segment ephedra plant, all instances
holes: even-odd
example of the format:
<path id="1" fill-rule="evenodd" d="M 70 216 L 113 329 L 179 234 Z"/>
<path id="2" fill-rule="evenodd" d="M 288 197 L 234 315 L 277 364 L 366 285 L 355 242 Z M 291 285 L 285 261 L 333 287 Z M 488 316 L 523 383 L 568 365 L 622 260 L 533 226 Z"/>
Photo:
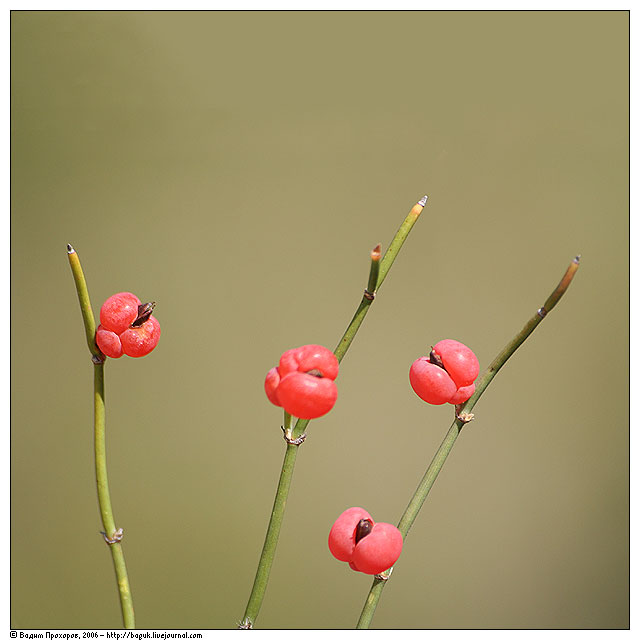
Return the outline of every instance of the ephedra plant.
<path id="1" fill-rule="evenodd" d="M 417 395 L 428 404 L 452 404 L 454 409 L 453 421 L 443 441 L 427 468 L 397 525 L 376 521 L 362 506 L 348 506 L 327 529 L 329 551 L 337 560 L 347 563 L 352 570 L 374 577 L 357 624 L 360 629 L 369 627 L 382 592 L 402 551 L 404 541 L 441 469 L 464 426 L 474 419 L 472 409 L 503 365 L 556 305 L 567 290 L 579 266 L 579 255 L 570 264 L 560 282 L 520 331 L 502 349 L 479 378 L 480 365 L 471 347 L 449 337 L 437 341 L 427 354 L 416 354 L 417 358 L 409 368 L 409 383 Z M 383 256 L 380 243 L 370 252 L 370 271 L 366 287 L 355 313 L 334 351 L 315 343 L 288 349 L 280 357 L 277 365 L 269 370 L 264 381 L 264 390 L 269 401 L 283 410 L 284 457 L 273 506 L 249 599 L 238 629 L 253 629 L 265 595 L 292 482 L 298 449 L 305 441 L 309 422 L 325 415 L 334 407 L 338 393 L 338 376 L 341 363 L 401 249 L 427 202 L 426 195 L 410 210 Z M 125 628 L 135 627 L 132 597 L 122 548 L 123 528 L 116 528 L 108 489 L 105 436 L 104 365 L 107 357 L 144 356 L 154 349 L 160 337 L 160 326 L 153 313 L 155 303 L 143 303 L 133 294 L 125 292 L 110 296 L 100 310 L 100 325 L 96 327 L 85 280 L 76 251 L 68 244 L 68 254 L 80 303 L 87 341 L 94 369 L 94 402 L 95 464 L 99 506 L 104 530 L 102 535 L 112 554 Z"/>

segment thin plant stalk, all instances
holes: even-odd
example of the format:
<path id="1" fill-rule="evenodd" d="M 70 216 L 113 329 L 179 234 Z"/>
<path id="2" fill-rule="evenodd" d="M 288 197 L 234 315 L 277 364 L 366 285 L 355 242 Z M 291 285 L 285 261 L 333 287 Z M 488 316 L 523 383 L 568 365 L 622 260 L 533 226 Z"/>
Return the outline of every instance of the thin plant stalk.
<path id="1" fill-rule="evenodd" d="M 72 246 L 67 245 L 68 256 L 78 295 L 86 334 L 87 342 L 94 366 L 94 445 L 96 480 L 99 506 L 104 530 L 103 535 L 111 551 L 116 577 L 124 625 L 128 629 L 135 629 L 135 618 L 131 591 L 121 542 L 123 529 L 116 529 L 109 491 L 106 458 L 105 418 L 104 367 L 105 358 L 95 344 L 95 332 L 96 326 L 85 279 L 78 256 Z"/>
<path id="2" fill-rule="evenodd" d="M 263 601 L 271 569 L 284 516 L 284 512 L 292 480 L 298 446 L 288 440 L 273 507 L 255 577 L 253 586 L 242 621 L 239 625 L 239 629 L 251 629 L 254 625 Z M 371 264 L 367 288 L 359 305 L 343 336 L 333 352 L 340 362 L 349 348 L 375 297 L 377 291 L 381 286 L 407 237 L 420 215 L 427 201 L 425 195 L 410 211 L 394 237 L 382 260 L 379 244 L 371 251 Z M 291 430 L 291 416 L 285 412 L 285 436 L 294 441 L 303 438 L 309 420 L 298 419 Z"/>
<path id="3" fill-rule="evenodd" d="M 75 284 L 83 320 L 88 348 L 94 360 L 104 361 L 104 356 L 97 347 L 95 340 L 96 325 L 86 282 L 79 258 L 76 252 L 72 246 L 67 244 L 68 258 Z"/>
<path id="4" fill-rule="evenodd" d="M 277 544 L 287 499 L 292 479 L 298 449 L 298 445 L 287 443 L 285 454 L 274 503 L 252 591 L 246 608 L 245 617 L 240 628 L 252 628 L 254 622 L 259 610 L 266 591 L 270 570 Z M 284 411 L 284 429 L 285 435 L 291 433 L 291 415 Z"/>
<path id="5" fill-rule="evenodd" d="M 104 383 L 104 363 L 94 364 L 94 440 L 96 479 L 99 503 L 105 539 L 109 538 L 109 545 L 116 575 L 124 625 L 128 629 L 135 629 L 135 619 L 132 596 L 121 542 L 122 530 L 116 528 L 111 504 L 107 473 L 106 454 Z"/>
<path id="6" fill-rule="evenodd" d="M 571 263 L 561 281 L 542 306 L 525 325 L 522 329 L 502 350 L 491 363 L 476 386 L 476 390 L 469 400 L 461 406 L 456 408 L 457 415 L 439 448 L 433 458 L 399 522 L 398 528 L 405 539 L 416 518 L 463 427 L 473 416 L 470 412 L 500 369 L 554 307 L 566 291 L 578 269 L 580 256 L 577 256 Z M 374 579 L 357 624 L 357 629 L 368 629 L 370 625 L 381 595 L 392 571 L 388 570 Z"/>
<path id="7" fill-rule="evenodd" d="M 399 228 L 379 264 L 377 264 L 380 255 L 379 244 L 371 251 L 371 265 L 368 286 L 358 307 L 344 334 L 333 352 L 340 363 L 343 359 L 374 300 L 377 292 L 382 285 L 399 252 L 427 202 L 429 196 L 425 195 L 419 202 L 414 205 Z M 299 437 L 303 433 L 309 421 L 298 419 L 293 430 L 293 438 Z M 371 291 L 371 281 L 375 272 L 377 272 L 377 284 Z"/>

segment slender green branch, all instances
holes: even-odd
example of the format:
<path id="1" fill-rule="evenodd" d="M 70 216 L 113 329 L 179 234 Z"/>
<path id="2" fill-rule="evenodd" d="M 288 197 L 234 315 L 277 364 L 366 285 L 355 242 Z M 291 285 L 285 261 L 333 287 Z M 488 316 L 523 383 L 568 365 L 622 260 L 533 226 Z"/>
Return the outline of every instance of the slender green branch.
<path id="1" fill-rule="evenodd" d="M 123 550 L 121 545 L 122 529 L 116 530 L 109 490 L 106 460 L 105 416 L 104 387 L 104 363 L 94 364 L 94 439 L 96 478 L 99 503 L 105 538 L 109 543 L 117 581 L 124 625 L 128 629 L 135 629 L 135 618 L 132 597 Z"/>
<path id="2" fill-rule="evenodd" d="M 510 341 L 491 363 L 477 385 L 475 393 L 471 397 L 457 412 L 457 416 L 431 462 L 400 520 L 398 527 L 405 539 L 448 456 L 454 445 L 463 426 L 471 417 L 469 413 L 500 369 L 553 308 L 564 294 L 578 269 L 580 256 L 577 256 L 571 263 L 561 281 L 543 305 L 525 325 L 521 331 Z M 375 577 L 357 625 L 357 629 L 368 629 L 386 582 Z"/>
<path id="3" fill-rule="evenodd" d="M 421 213 L 429 197 L 425 195 L 420 201 L 413 206 L 395 235 L 381 262 L 377 289 L 379 289 L 386 278 L 388 273 L 405 241 Z"/>
<path id="4" fill-rule="evenodd" d="M 371 260 L 370 273 L 367 287 L 364 293 L 364 296 L 372 301 L 375 297 L 376 290 L 378 285 L 381 250 L 381 244 L 379 243 L 371 252 Z"/>
<path id="5" fill-rule="evenodd" d="M 96 326 L 86 282 L 79 258 L 73 247 L 69 243 L 67 246 L 68 257 L 76 288 L 85 329 L 87 344 L 92 356 L 100 361 L 104 361 L 104 356 L 98 348 L 95 342 L 95 338 Z"/>
<path id="6" fill-rule="evenodd" d="M 390 245 L 380 263 L 376 289 L 379 290 L 405 241 L 408 235 L 417 221 L 427 201 L 427 196 L 424 196 L 411 210 L 396 233 Z M 352 342 L 372 303 L 374 298 L 367 298 L 366 291 L 349 325 L 334 352 L 339 361 L 341 361 Z M 297 424 L 295 431 L 298 431 Z"/>
<path id="7" fill-rule="evenodd" d="M 375 297 L 367 294 L 374 293 L 380 289 L 387 275 L 406 239 L 419 217 L 429 198 L 425 195 L 419 202 L 414 205 L 399 228 L 378 266 L 377 283 L 373 291 L 365 290 L 363 297 L 353 317 L 334 352 L 339 362 L 343 359 L 363 321 Z M 298 437 L 303 433 L 309 421 L 300 419 L 296 423 L 293 432 L 294 437 Z M 373 277 L 374 265 L 373 250 L 372 255 L 372 263 L 370 271 L 369 286 Z"/>
<path id="8" fill-rule="evenodd" d="M 287 442 L 287 446 L 271 515 L 252 590 L 243 619 L 239 625 L 239 629 L 249 629 L 253 627 L 261 607 L 274 558 L 292 478 L 297 453 L 298 445 Z M 397 232 L 381 262 L 380 259 L 380 244 L 371 252 L 371 264 L 368 285 L 361 302 L 343 336 L 334 352 L 340 362 L 343 358 L 352 342 L 375 296 L 375 290 L 379 289 L 403 244 L 418 218 L 427 200 L 426 195 L 411 210 Z M 291 416 L 285 412 L 285 437 L 295 440 L 302 437 L 309 420 L 298 419 L 291 431 Z"/>
<path id="9" fill-rule="evenodd" d="M 511 356 L 556 305 L 566 291 L 577 271 L 580 263 L 580 255 L 573 259 L 560 282 L 547 299 L 544 304 L 529 320 L 522 329 L 503 349 L 494 359 L 476 386 L 476 390 L 469 400 L 463 405 L 459 413 L 469 413 L 482 394 L 498 372 Z"/>
<path id="10" fill-rule="evenodd" d="M 240 628 L 252 628 L 261 606 L 266 590 L 272 563 L 274 558 L 294 469 L 298 449 L 297 445 L 287 444 L 286 450 L 269 524 L 255 578 L 253 587 Z"/>
<path id="11" fill-rule="evenodd" d="M 95 331 L 96 327 L 86 283 L 78 256 L 71 245 L 67 245 L 68 256 L 79 299 L 87 341 L 94 365 L 94 445 L 96 478 L 99 506 L 104 530 L 103 535 L 111 550 L 119 594 L 124 625 L 128 630 L 136 627 L 131 593 L 123 551 L 121 544 L 122 529 L 116 530 L 109 492 L 106 459 L 104 381 L 104 356 L 95 344 Z"/>

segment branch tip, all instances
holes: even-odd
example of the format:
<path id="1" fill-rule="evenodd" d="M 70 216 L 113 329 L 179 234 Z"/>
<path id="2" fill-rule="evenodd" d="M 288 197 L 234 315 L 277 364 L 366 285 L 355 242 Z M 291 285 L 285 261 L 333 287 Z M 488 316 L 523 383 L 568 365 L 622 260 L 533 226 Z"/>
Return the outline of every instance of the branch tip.
<path id="1" fill-rule="evenodd" d="M 378 243 L 371 252 L 371 259 L 375 261 L 379 261 L 381 256 L 381 243 Z"/>
<path id="2" fill-rule="evenodd" d="M 581 256 L 581 254 L 578 254 L 574 259 L 573 262 L 577 264 L 581 263 L 580 262 Z"/>
<path id="3" fill-rule="evenodd" d="M 71 244 L 67 244 L 67 250 L 68 254 L 76 253 L 75 252 L 75 251 Z"/>
<path id="4" fill-rule="evenodd" d="M 417 204 L 423 207 L 426 205 L 428 198 L 427 194 L 426 196 L 425 194 L 418 202 Z"/>

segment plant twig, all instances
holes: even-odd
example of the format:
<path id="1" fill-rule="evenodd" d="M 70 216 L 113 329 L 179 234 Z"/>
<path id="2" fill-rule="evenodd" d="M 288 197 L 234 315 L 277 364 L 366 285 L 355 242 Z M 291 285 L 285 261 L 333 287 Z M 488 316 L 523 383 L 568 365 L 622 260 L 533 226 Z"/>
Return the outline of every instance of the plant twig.
<path id="1" fill-rule="evenodd" d="M 252 590 L 243 619 L 239 625 L 239 629 L 252 629 L 262 604 L 279 537 L 292 478 L 298 447 L 288 442 L 281 471 L 274 503 Z M 380 262 L 380 244 L 371 253 L 371 264 L 368 285 L 361 302 L 334 353 L 340 362 L 344 357 L 367 313 L 375 296 L 375 291 L 380 288 L 408 235 L 418 218 L 427 200 L 427 195 L 411 209 Z M 285 422 L 285 433 L 292 433 L 291 438 L 296 439 L 303 435 L 310 420 L 298 419 L 292 431 L 289 423 Z M 290 421 L 291 417 L 285 413 L 285 419 Z"/>
<path id="2" fill-rule="evenodd" d="M 371 260 L 370 273 L 367 287 L 364 293 L 365 298 L 371 301 L 375 300 L 376 291 L 378 283 L 381 252 L 381 244 L 379 243 L 371 252 Z"/>
<path id="3" fill-rule="evenodd" d="M 578 269 L 580 256 L 577 256 L 571 263 L 562 279 L 543 305 L 525 325 L 521 331 L 507 344 L 491 363 L 476 386 L 476 391 L 467 402 L 462 405 L 448 432 L 431 462 L 400 520 L 398 527 L 405 539 L 450 452 L 454 445 L 465 422 L 464 415 L 469 413 L 500 369 L 558 302 L 569 286 Z M 374 579 L 357 625 L 357 629 L 368 629 L 370 625 L 386 581 Z"/>
<path id="4" fill-rule="evenodd" d="M 111 503 L 108 481 L 106 457 L 105 411 L 104 392 L 104 363 L 94 364 L 94 438 L 96 478 L 99 504 L 104 531 L 105 540 L 116 540 L 108 545 L 111 550 L 118 588 L 124 625 L 128 629 L 135 629 L 135 618 L 132 597 L 122 545 L 118 538 Z"/>
<path id="5" fill-rule="evenodd" d="M 377 283 L 374 290 L 379 290 L 405 241 L 420 215 L 427 201 L 427 196 L 424 196 L 417 204 L 413 206 L 398 230 L 379 264 L 378 270 Z M 365 294 L 350 323 L 334 352 L 340 362 L 343 358 L 374 300 L 368 298 Z M 372 263 L 374 262 L 372 255 Z"/>
<path id="6" fill-rule="evenodd" d="M 425 195 L 420 201 L 413 206 L 398 230 L 378 266 L 377 284 L 375 290 L 379 290 L 405 241 L 420 215 L 429 197 Z M 367 297 L 366 291 L 356 311 L 343 336 L 333 352 L 340 363 L 343 359 L 372 304 L 373 298 Z M 309 421 L 298 419 L 293 431 L 293 436 L 297 437 L 303 433 Z M 371 281 L 375 261 L 373 255 L 369 281 Z M 377 246 L 372 252 L 376 251 Z"/>
<path id="7" fill-rule="evenodd" d="M 128 629 L 135 629 L 135 619 L 132 599 L 123 550 L 121 545 L 122 529 L 116 530 L 110 497 L 106 461 L 104 381 L 104 364 L 105 358 L 95 344 L 95 321 L 92 310 L 88 291 L 81 265 L 77 254 L 71 245 L 67 245 L 68 256 L 79 299 L 87 341 L 94 365 L 94 447 L 96 478 L 99 506 L 104 530 L 103 535 L 111 550 L 119 594 L 124 626 Z"/>
<path id="8" fill-rule="evenodd" d="M 78 255 L 72 246 L 68 243 L 67 252 L 69 261 L 75 283 L 84 325 L 88 347 L 93 357 L 104 362 L 105 357 L 98 348 L 95 341 L 96 326 L 85 278 Z"/>

